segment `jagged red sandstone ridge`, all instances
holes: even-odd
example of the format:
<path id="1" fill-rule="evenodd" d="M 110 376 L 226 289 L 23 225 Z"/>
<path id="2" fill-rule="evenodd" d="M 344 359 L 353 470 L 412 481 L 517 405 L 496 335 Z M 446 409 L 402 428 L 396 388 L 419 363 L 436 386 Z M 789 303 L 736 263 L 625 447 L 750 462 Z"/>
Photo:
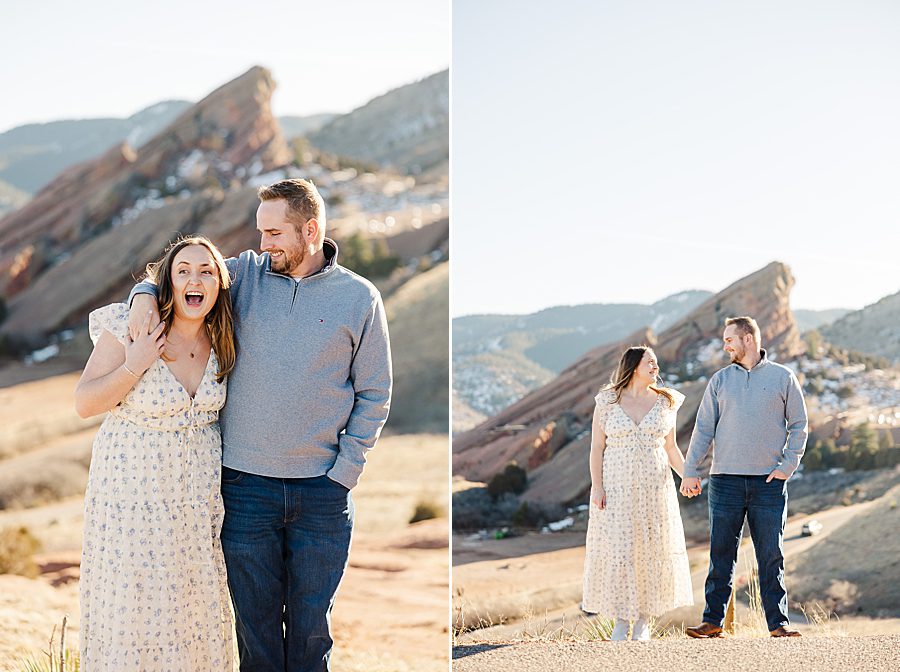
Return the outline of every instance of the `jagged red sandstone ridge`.
<path id="1" fill-rule="evenodd" d="M 785 263 L 773 262 L 762 269 L 734 283 L 699 306 L 687 316 L 657 337 L 649 329 L 638 331 L 622 341 L 592 350 L 546 385 L 532 392 L 500 413 L 453 440 L 453 473 L 475 481 L 487 481 L 513 460 L 529 472 L 529 486 L 523 496 L 526 500 L 567 503 L 585 496 L 590 486 L 588 455 L 590 447 L 590 422 L 594 406 L 593 398 L 601 386 L 606 383 L 625 347 L 642 343 L 654 346 L 665 372 L 681 368 L 691 361 L 693 372 L 707 375 L 724 364 L 724 358 L 696 359 L 705 350 L 718 352 L 724 320 L 727 316 L 752 315 L 759 321 L 764 346 L 779 360 L 784 361 L 802 353 L 804 349 L 789 304 L 789 292 L 795 281 Z M 675 386 L 688 397 L 679 415 L 678 436 L 684 451 L 706 382 L 695 380 Z"/>
<path id="2" fill-rule="evenodd" d="M 756 318 L 760 326 L 764 347 L 776 357 L 785 360 L 802 353 L 804 349 L 797 326 L 790 308 L 789 295 L 795 281 L 788 267 L 781 262 L 772 262 L 763 268 L 739 280 L 705 301 L 681 321 L 664 332 L 660 337 L 656 352 L 661 359 L 670 362 L 681 361 L 696 354 L 694 349 L 706 342 L 720 338 L 724 318 L 737 315 L 749 315 Z"/>
<path id="3" fill-rule="evenodd" d="M 143 197 L 164 198 L 184 191 L 195 192 L 207 187 L 222 189 L 252 166 L 259 172 L 279 167 L 290 161 L 291 155 L 269 106 L 275 84 L 270 73 L 262 67 L 253 67 L 241 76 L 216 90 L 184 112 L 164 130 L 137 151 L 124 143 L 113 147 L 100 157 L 65 170 L 21 209 L 0 220 L 0 293 L 8 300 L 26 290 L 44 269 L 73 253 L 85 243 L 113 227 L 123 211 Z M 138 252 L 137 257 L 121 257 L 115 262 L 129 261 L 146 262 L 146 256 Z"/>
<path id="4" fill-rule="evenodd" d="M 252 224 L 256 204 L 255 189 L 238 187 L 244 177 L 284 166 L 292 157 L 269 105 L 276 84 L 265 68 L 254 67 L 182 113 L 170 125 L 136 152 L 126 144 L 117 145 L 100 157 L 67 169 L 23 208 L 0 221 L 0 293 L 9 302 L 10 314 L 2 331 L 26 337 L 37 336 L 61 328 L 93 306 L 121 297 L 132 280 L 176 233 L 202 233 L 213 238 L 228 252 L 254 246 L 256 239 Z M 152 207 L 134 207 L 152 200 Z"/>

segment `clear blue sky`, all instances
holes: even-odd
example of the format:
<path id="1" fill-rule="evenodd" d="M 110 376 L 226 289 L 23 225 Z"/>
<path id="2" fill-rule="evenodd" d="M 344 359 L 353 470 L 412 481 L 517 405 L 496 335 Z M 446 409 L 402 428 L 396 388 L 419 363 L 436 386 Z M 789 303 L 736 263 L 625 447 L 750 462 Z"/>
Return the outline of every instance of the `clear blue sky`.
<path id="1" fill-rule="evenodd" d="M 448 67 L 450 59 L 450 17 L 448 0 L 343 0 L 332 2 L 302 1 L 257 3 L 233 0 L 199 2 L 168 0 L 144 3 L 115 0 L 46 0 L 37 3 L 5 2 L 0 17 L 0 90 L 4 102 L 0 108 L 0 133 L 21 124 L 67 118 L 124 117 L 160 100 L 178 98 L 195 101 L 257 64 L 270 68 L 279 86 L 272 100 L 276 115 L 350 111 L 386 91 Z"/>
<path id="2" fill-rule="evenodd" d="M 900 3 L 888 1 L 769 0 L 747 3 L 708 1 L 539 2 L 535 0 L 454 1 L 453 6 L 452 113 L 452 311 L 455 316 L 483 312 L 527 313 L 552 305 L 603 302 L 651 302 L 685 288 L 717 291 L 775 259 L 789 264 L 797 281 L 792 296 L 792 308 L 862 307 L 900 289 Z"/>

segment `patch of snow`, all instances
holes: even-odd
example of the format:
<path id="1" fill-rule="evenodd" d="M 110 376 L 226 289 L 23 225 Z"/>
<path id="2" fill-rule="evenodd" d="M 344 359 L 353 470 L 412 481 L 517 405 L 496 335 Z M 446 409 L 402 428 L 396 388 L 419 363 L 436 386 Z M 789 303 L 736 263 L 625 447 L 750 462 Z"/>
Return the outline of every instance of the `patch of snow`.
<path id="1" fill-rule="evenodd" d="M 721 342 L 717 339 L 712 339 L 700 347 L 696 357 L 699 362 L 706 364 L 721 359 Z"/>
<path id="2" fill-rule="evenodd" d="M 153 114 L 159 116 L 166 112 L 171 107 L 171 103 L 163 102 L 152 106 L 144 111 L 147 113 Z"/>
<path id="3" fill-rule="evenodd" d="M 248 170 L 250 176 L 254 176 L 259 174 L 263 171 L 263 166 L 262 161 L 257 157 L 251 164 Z"/>
<path id="4" fill-rule="evenodd" d="M 486 351 L 490 351 L 497 352 L 502 349 L 502 337 L 498 337 L 493 339 L 492 339 L 485 344 L 484 349 Z"/>
<path id="5" fill-rule="evenodd" d="M 277 170 L 253 176 L 247 183 L 248 185 L 256 187 L 269 185 L 282 180 L 287 177 L 285 170 Z"/>
<path id="6" fill-rule="evenodd" d="M 202 151 L 198 149 L 194 149 L 180 161 L 176 169 L 176 173 L 180 178 L 198 177 L 208 169 L 208 163 Z"/>
<path id="7" fill-rule="evenodd" d="M 391 179 L 386 182 L 382 188 L 382 193 L 388 197 L 395 197 L 407 191 L 408 187 L 405 180 Z"/>
<path id="8" fill-rule="evenodd" d="M 551 532 L 555 532 L 560 531 L 569 527 L 574 524 L 574 518 L 570 516 L 558 521 L 552 522 L 542 528 L 542 532 L 550 531 Z"/>
<path id="9" fill-rule="evenodd" d="M 162 207 L 166 204 L 165 199 L 159 198 L 159 190 L 149 190 L 147 195 L 141 197 L 136 200 L 133 205 L 121 211 L 119 215 L 113 219 L 112 226 L 115 228 L 129 224 L 144 212 Z"/>
<path id="10" fill-rule="evenodd" d="M 43 348 L 34 351 L 24 358 L 25 364 L 40 363 L 48 360 L 59 355 L 59 346 L 54 343 Z"/>
<path id="11" fill-rule="evenodd" d="M 335 183 L 339 183 L 351 181 L 357 177 L 357 173 L 356 169 L 352 168 L 349 168 L 341 170 L 332 172 L 331 176 Z"/>
<path id="12" fill-rule="evenodd" d="M 146 131 L 143 126 L 137 126 L 131 130 L 126 138 L 126 142 L 129 146 L 133 147 L 137 147 L 139 145 L 139 141 L 144 135 Z"/>

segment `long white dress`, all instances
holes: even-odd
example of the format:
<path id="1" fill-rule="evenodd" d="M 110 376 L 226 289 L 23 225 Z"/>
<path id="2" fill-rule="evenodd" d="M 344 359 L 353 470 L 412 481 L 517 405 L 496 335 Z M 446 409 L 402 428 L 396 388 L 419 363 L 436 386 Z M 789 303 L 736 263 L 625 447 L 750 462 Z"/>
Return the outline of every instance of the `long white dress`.
<path id="1" fill-rule="evenodd" d="M 80 587 L 81 609 L 81 665 L 86 672 L 110 671 L 229 672 L 233 669 L 232 625 L 223 555 L 219 539 L 224 512 L 220 489 L 221 441 L 217 423 L 218 413 L 226 398 L 225 384 L 216 383 L 217 360 L 213 351 L 193 400 L 160 358 L 155 362 L 118 406 L 108 413 L 95 438 L 85 499 L 84 532 Z M 90 335 L 95 343 L 105 328 L 125 344 L 127 337 L 127 306 L 113 303 L 90 314 Z"/>
<path id="2" fill-rule="evenodd" d="M 675 487 L 665 448 L 665 437 L 675 425 L 677 411 L 685 399 L 682 393 L 669 389 L 676 402 L 671 408 L 665 396 L 660 395 L 651 409 L 637 425 L 615 401 L 615 392 L 603 389 L 595 399 L 599 410 L 600 424 L 607 436 L 603 460 L 603 483 L 606 493 L 606 508 L 602 510 L 591 504 L 586 541 L 582 609 L 611 618 L 635 620 L 641 615 L 657 616 L 675 608 L 693 604 L 689 565 Z"/>

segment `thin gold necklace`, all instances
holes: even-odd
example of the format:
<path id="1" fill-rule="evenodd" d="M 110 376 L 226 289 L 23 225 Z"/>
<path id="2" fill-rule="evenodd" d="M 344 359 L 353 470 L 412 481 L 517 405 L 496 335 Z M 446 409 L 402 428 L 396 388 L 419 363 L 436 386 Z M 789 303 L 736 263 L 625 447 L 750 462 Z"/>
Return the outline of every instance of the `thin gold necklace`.
<path id="1" fill-rule="evenodd" d="M 189 354 L 190 358 L 195 358 L 195 353 L 199 345 L 203 332 L 203 326 L 199 331 L 193 347 Z M 172 359 L 178 359 L 177 358 Z"/>

